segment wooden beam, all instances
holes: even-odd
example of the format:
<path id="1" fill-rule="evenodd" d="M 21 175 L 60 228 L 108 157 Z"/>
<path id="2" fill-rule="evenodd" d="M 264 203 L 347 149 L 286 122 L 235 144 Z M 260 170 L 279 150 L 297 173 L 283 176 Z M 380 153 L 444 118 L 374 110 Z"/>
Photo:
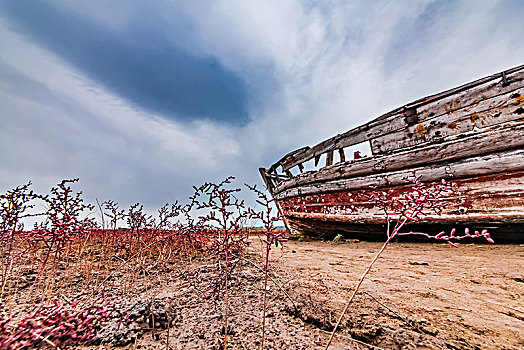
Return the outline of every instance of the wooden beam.
<path id="1" fill-rule="evenodd" d="M 482 133 L 463 134 L 458 138 L 441 143 L 408 150 L 391 155 L 364 158 L 348 163 L 339 163 L 331 167 L 320 170 L 314 173 L 307 173 L 297 176 L 291 181 L 287 181 L 280 184 L 275 188 L 276 194 L 286 189 L 309 183 L 321 182 L 339 178 L 346 178 L 407 168 L 464 158 L 477 156 L 524 146 L 524 119 L 494 127 Z"/>
<path id="2" fill-rule="evenodd" d="M 333 151 L 330 151 L 326 153 L 326 161 L 325 165 L 328 166 L 332 165 L 333 163 L 333 159 L 334 155 Z"/>
<path id="3" fill-rule="evenodd" d="M 343 148 L 339 148 L 338 150 L 340 158 L 340 162 L 345 162 L 345 153 Z"/>
<path id="4" fill-rule="evenodd" d="M 273 195 L 273 187 L 274 183 L 271 180 L 267 175 L 267 171 L 265 168 L 261 167 L 260 169 L 259 167 L 259 172 L 265 184 L 268 191 Z"/>
<path id="5" fill-rule="evenodd" d="M 394 171 L 386 173 L 361 176 L 351 178 L 337 179 L 333 179 L 325 182 L 306 184 L 284 190 L 274 195 L 275 200 L 281 200 L 287 198 L 303 195 L 370 188 L 372 186 L 381 187 L 402 185 L 405 184 L 405 177 L 415 170 L 422 182 L 431 182 L 438 181 L 442 179 L 451 179 L 473 177 L 491 174 L 508 172 L 520 171 L 524 170 L 524 149 L 503 152 L 482 156 L 428 166 L 418 167 L 410 169 Z"/>
<path id="6" fill-rule="evenodd" d="M 452 113 L 447 113 L 430 118 L 424 118 L 424 120 L 416 125 L 407 127 L 396 132 L 375 138 L 371 144 L 373 154 L 387 152 L 412 146 L 427 142 L 441 141 L 447 137 L 460 134 L 478 128 L 483 128 L 510 121 L 517 120 L 522 116 L 515 112 L 520 106 L 524 106 L 524 88 L 521 87 L 517 89 L 495 97 L 484 100 L 474 105 L 456 111 Z M 436 114 L 431 111 L 430 114 Z"/>
<path id="7" fill-rule="evenodd" d="M 268 170 L 268 172 L 275 170 L 280 166 L 285 163 L 290 161 L 294 158 L 296 154 L 300 154 L 310 148 L 309 146 L 306 146 L 299 149 L 293 151 L 287 154 L 283 157 L 277 162 L 272 165 Z"/>
<path id="8" fill-rule="evenodd" d="M 321 155 L 317 155 L 316 157 L 315 155 L 314 164 L 316 166 L 318 166 L 320 159 Z"/>
<path id="9" fill-rule="evenodd" d="M 283 181 L 282 180 L 279 175 L 277 171 L 275 169 L 272 173 L 277 178 L 275 179 L 279 182 Z"/>

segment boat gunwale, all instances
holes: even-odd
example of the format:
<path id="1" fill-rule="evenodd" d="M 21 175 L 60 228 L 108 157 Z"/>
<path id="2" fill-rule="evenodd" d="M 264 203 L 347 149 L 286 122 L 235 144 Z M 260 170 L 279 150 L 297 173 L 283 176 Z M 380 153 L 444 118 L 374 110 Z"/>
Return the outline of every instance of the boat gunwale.
<path id="1" fill-rule="evenodd" d="M 509 141 L 499 146 L 494 145 L 482 151 L 472 148 L 466 148 L 465 155 L 458 156 L 457 153 L 446 158 L 440 158 L 438 161 L 428 162 L 427 159 L 417 158 L 410 163 L 405 163 L 391 159 L 392 155 L 390 154 L 381 155 L 377 157 L 363 158 L 336 164 L 322 168 L 317 171 L 299 174 L 291 179 L 281 180 L 279 184 L 271 188 L 272 195 L 275 196 L 286 190 L 299 187 L 303 185 L 322 183 L 339 179 L 348 179 L 356 177 L 360 177 L 383 174 L 408 169 L 412 170 L 414 166 L 421 168 L 448 162 L 458 161 L 474 157 L 480 157 L 495 153 L 517 150 L 524 145 L 524 118 L 514 122 L 508 123 L 493 127 L 491 131 L 480 134 L 472 133 L 441 143 L 430 144 L 423 147 L 414 147 L 395 153 L 395 157 L 409 157 L 409 155 L 418 152 L 433 153 L 434 149 L 441 152 L 447 147 L 451 147 L 468 141 L 474 143 L 480 138 L 485 138 L 488 133 L 495 136 L 501 136 L 513 128 L 521 137 L 514 137 Z M 391 164 L 388 168 L 385 164 L 383 169 L 374 169 L 371 162 L 378 164 L 389 158 Z M 353 168 L 353 173 L 349 174 L 352 171 L 351 167 L 367 168 L 367 171 L 357 173 Z M 333 178 L 325 175 L 333 174 Z M 370 165 L 365 167 L 366 163 Z"/>
<path id="2" fill-rule="evenodd" d="M 477 176 L 501 173 L 509 171 L 512 172 L 524 170 L 524 162 L 520 163 L 516 163 L 504 169 L 497 169 L 499 164 L 505 164 L 505 159 L 522 157 L 524 160 L 524 149 L 513 149 L 486 155 L 482 155 L 471 158 L 461 159 L 430 165 L 432 166 L 419 166 L 415 168 L 393 170 L 388 172 L 367 174 L 360 176 L 328 179 L 322 182 L 314 181 L 282 189 L 276 188 L 273 195 L 276 200 L 306 195 L 329 192 L 335 192 L 344 189 L 365 189 L 371 186 L 382 187 L 386 186 L 401 185 L 405 182 L 404 177 L 414 172 L 418 175 L 423 182 L 432 182 L 444 179 L 450 181 Z M 468 167 L 474 171 L 464 170 Z M 458 167 L 465 168 L 457 170 Z"/>

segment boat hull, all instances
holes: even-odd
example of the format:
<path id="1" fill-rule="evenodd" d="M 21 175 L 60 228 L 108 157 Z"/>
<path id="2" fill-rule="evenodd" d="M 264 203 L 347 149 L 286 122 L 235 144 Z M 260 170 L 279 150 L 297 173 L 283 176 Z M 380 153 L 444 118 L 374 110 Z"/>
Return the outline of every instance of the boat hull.
<path id="1" fill-rule="evenodd" d="M 488 229 L 497 242 L 524 242 L 524 65 L 522 65 L 410 103 L 380 116 L 363 125 L 332 137 L 312 147 L 306 146 L 289 153 L 268 168 L 259 169 L 262 177 L 285 219 L 286 225 L 294 232 L 319 237 L 331 237 L 337 234 L 344 234 L 352 238 L 381 239 L 386 237 L 385 214 L 368 199 L 374 189 L 399 198 L 412 190 L 404 179 L 414 171 L 424 184 L 444 180 L 455 183 L 455 191 L 441 215 L 423 215 L 419 220 L 404 227 L 406 231 L 420 231 L 433 235 L 451 228 L 477 230 Z M 362 157 L 356 149 L 365 148 L 369 153 Z M 403 240 L 416 237 L 403 236 Z"/>
<path id="2" fill-rule="evenodd" d="M 288 220 L 288 225 L 293 237 L 297 238 L 302 237 L 325 240 L 332 240 L 338 235 L 350 240 L 354 239 L 366 241 L 385 241 L 387 238 L 386 232 L 387 228 L 387 224 L 365 224 L 351 223 L 318 219 L 311 219 L 291 217 Z M 463 233 L 467 227 L 471 231 L 487 229 L 496 244 L 518 244 L 524 242 L 524 224 L 520 223 L 511 224 L 504 222 L 491 222 L 484 224 L 474 221 L 470 223 L 454 223 L 446 222 L 437 224 L 421 223 L 406 225 L 402 232 L 421 232 L 435 235 L 443 231 L 450 233 L 452 229 L 456 229 L 458 233 Z M 431 243 L 435 242 L 421 235 L 405 235 L 396 237 L 395 242 L 420 242 Z M 473 243 L 482 244 L 486 242 L 477 241 L 465 239 L 460 243 Z"/>
<path id="3" fill-rule="evenodd" d="M 447 198 L 447 205 L 440 215 L 428 215 L 418 222 L 406 225 L 403 232 L 424 232 L 434 235 L 442 231 L 456 228 L 460 231 L 468 227 L 471 231 L 487 229 L 498 242 L 524 242 L 524 171 L 501 173 L 453 180 L 455 191 L 453 195 Z M 292 197 L 279 200 L 278 204 L 283 213 L 290 228 L 302 234 L 313 236 L 330 238 L 338 234 L 342 234 L 352 238 L 371 240 L 383 240 L 386 236 L 386 219 L 383 211 L 368 200 L 374 189 L 368 188 L 318 193 Z M 411 192 L 411 187 L 407 185 L 383 187 L 379 190 L 393 197 L 400 197 Z M 416 240 L 417 237 L 401 238 L 407 240 Z"/>

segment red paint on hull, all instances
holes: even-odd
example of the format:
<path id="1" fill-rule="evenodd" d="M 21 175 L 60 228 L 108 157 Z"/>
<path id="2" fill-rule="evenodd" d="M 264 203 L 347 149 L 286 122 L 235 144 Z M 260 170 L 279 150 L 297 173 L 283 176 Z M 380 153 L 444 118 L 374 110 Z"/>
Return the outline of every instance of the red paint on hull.
<path id="1" fill-rule="evenodd" d="M 448 201 L 448 205 L 441 215 L 429 216 L 420 221 L 417 225 L 438 225 L 443 228 L 447 225 L 472 226 L 484 225 L 486 227 L 512 226 L 514 230 L 514 239 L 518 238 L 521 231 L 524 235 L 524 171 L 514 173 L 496 174 L 471 178 L 455 180 L 456 192 Z M 367 200 L 373 189 L 359 190 L 342 191 L 300 196 L 280 200 L 279 204 L 291 228 L 314 234 L 313 230 L 336 231 L 344 231 L 344 224 L 349 232 L 360 231 L 365 226 L 369 225 L 382 226 L 386 221 L 383 213 Z M 405 186 L 387 187 L 378 190 L 388 191 L 393 196 L 400 196 L 410 192 L 411 187 Z M 377 232 L 385 232 L 380 227 Z M 371 234 L 375 230 L 368 228 Z"/>

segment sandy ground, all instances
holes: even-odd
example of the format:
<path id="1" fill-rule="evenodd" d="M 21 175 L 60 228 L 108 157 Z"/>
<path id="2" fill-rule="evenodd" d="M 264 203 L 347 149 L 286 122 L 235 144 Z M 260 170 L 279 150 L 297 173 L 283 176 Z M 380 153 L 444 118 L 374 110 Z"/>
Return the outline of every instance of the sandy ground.
<path id="1" fill-rule="evenodd" d="M 404 318 L 414 321 L 427 334 L 436 334 L 435 339 L 442 340 L 447 348 L 518 349 L 524 348 L 524 246 L 462 245 L 457 249 L 441 244 L 391 244 L 376 263 L 368 279 L 363 283 L 361 290 L 370 294 L 360 294 L 360 304 L 389 313 L 383 306 L 373 304 L 372 296 Z M 380 245 L 376 243 L 358 243 L 337 245 L 316 242 L 306 244 L 292 243 L 287 247 L 296 253 L 284 258 L 287 271 L 301 271 L 312 280 L 317 279 L 327 286 L 326 302 L 339 311 L 347 294 L 345 290 L 353 286 Z M 426 346 L 439 348 L 442 344 L 436 343 Z M 376 321 L 376 327 L 388 326 Z M 394 348 L 389 342 L 385 348 Z"/>
<path id="2" fill-rule="evenodd" d="M 524 246 L 477 244 L 461 245 L 458 249 L 442 244 L 393 243 L 385 251 L 363 284 L 341 325 L 331 349 L 524 349 Z M 380 243 L 356 242 L 336 244 L 329 242 L 300 242 L 290 241 L 281 249 L 272 249 L 271 276 L 287 293 L 293 301 L 273 282 L 269 282 L 268 289 L 269 294 L 265 349 L 322 349 L 351 289 L 380 247 Z M 125 348 L 132 349 L 166 349 L 167 339 L 170 349 L 220 349 L 223 330 L 223 302 L 216 300 L 198 286 L 205 286 L 212 278 L 213 270 L 209 265 L 199 268 L 201 263 L 196 262 L 185 271 L 199 270 L 199 283 L 194 285 L 172 273 L 172 281 L 156 288 L 149 294 L 168 302 L 175 311 L 173 326 L 168 330 L 149 331 Z M 263 279 L 257 266 L 261 266 L 261 246 L 255 242 L 246 260 L 239 265 L 231 283 L 228 349 L 260 349 Z M 371 344 L 364 345 L 351 339 Z"/>

